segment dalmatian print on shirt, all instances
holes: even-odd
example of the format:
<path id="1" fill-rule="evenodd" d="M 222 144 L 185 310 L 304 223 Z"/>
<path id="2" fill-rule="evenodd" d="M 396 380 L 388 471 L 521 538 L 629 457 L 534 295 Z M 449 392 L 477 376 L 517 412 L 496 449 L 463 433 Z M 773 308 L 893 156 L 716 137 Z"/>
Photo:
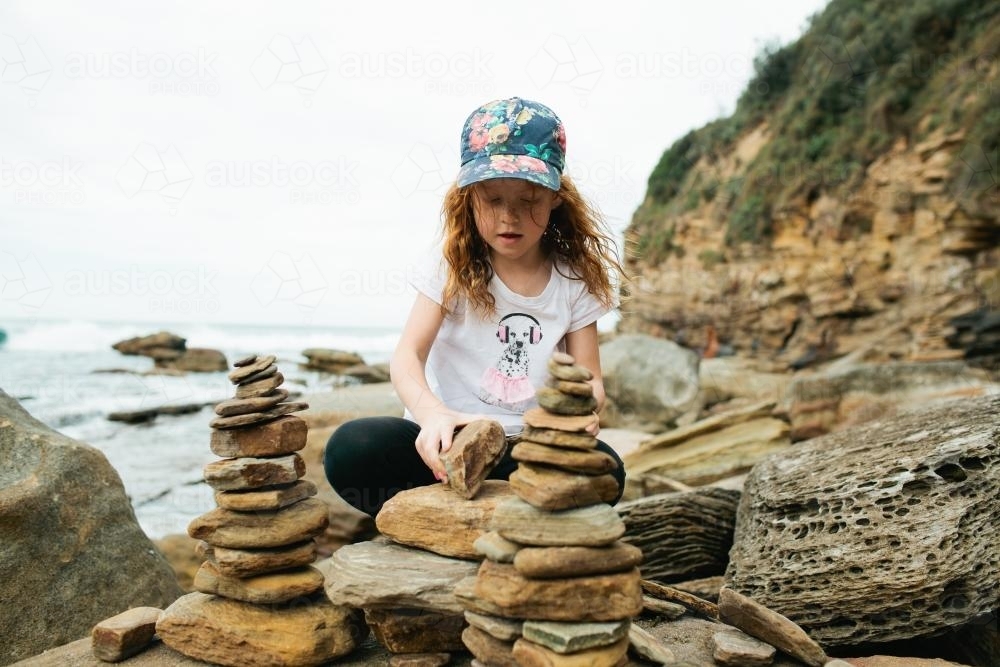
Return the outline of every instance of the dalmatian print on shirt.
<path id="1" fill-rule="evenodd" d="M 502 349 L 495 365 L 484 372 L 480 384 L 479 397 L 483 402 L 517 412 L 522 412 L 535 397 L 535 389 L 529 377 L 529 372 L 531 361 L 531 351 L 542 339 L 542 329 L 537 319 L 528 314 L 515 312 L 506 315 L 499 320 L 496 337 Z"/>

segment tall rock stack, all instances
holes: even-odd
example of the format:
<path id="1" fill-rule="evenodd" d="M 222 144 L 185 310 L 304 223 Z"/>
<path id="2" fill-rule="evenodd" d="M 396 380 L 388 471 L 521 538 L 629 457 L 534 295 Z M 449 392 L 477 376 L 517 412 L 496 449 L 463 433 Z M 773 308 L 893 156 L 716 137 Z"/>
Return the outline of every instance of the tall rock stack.
<path id="1" fill-rule="evenodd" d="M 214 489 L 217 508 L 192 521 L 187 532 L 202 541 L 197 549 L 205 559 L 194 580 L 196 591 L 177 600 L 161 616 L 155 628 L 166 645 L 190 657 L 223 665 L 317 665 L 352 651 L 362 637 L 362 623 L 356 611 L 332 604 L 323 592 L 324 575 L 310 565 L 317 558 L 314 538 L 328 526 L 328 510 L 324 503 L 311 497 L 316 494 L 316 486 L 302 478 L 306 466 L 297 452 L 306 445 L 307 425 L 292 413 L 309 407 L 303 402 L 290 402 L 273 356 L 251 356 L 237 361 L 229 377 L 236 386 L 235 398 L 217 404 L 210 445 L 214 454 L 224 458 L 206 465 L 204 479 Z"/>
<path id="2" fill-rule="evenodd" d="M 626 663 L 631 619 L 643 609 L 639 569 L 641 550 L 619 541 L 626 528 L 616 511 L 608 503 L 617 496 L 617 482 L 609 472 L 618 465 L 612 457 L 596 450 L 597 439 L 586 431 L 597 422 L 590 371 L 577 365 L 572 357 L 558 352 L 549 362 L 550 380 L 537 394 L 541 406 L 524 413 L 525 429 L 511 456 L 520 463 L 509 482 L 516 497 L 499 503 L 493 515 L 492 530 L 475 543 L 485 558 L 470 589 L 456 591 L 466 606 L 469 626 L 462 635 L 466 645 L 481 663 L 492 665 L 575 665 L 612 666 Z"/>

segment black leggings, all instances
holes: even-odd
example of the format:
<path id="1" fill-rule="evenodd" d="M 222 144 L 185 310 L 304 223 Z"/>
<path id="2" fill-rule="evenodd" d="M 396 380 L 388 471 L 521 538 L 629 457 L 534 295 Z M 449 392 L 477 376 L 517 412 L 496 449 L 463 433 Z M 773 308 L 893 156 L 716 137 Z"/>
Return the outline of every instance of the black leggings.
<path id="1" fill-rule="evenodd" d="M 326 447 L 324 461 L 326 476 L 334 490 L 349 504 L 373 517 L 387 500 L 400 491 L 420 486 L 439 483 L 416 451 L 415 441 L 421 427 L 415 422 L 397 417 L 367 417 L 346 422 L 335 430 Z M 517 466 L 517 461 L 511 459 L 510 448 L 487 478 L 507 480 Z M 625 470 L 620 457 L 604 442 L 598 441 L 597 449 L 610 455 L 618 462 L 618 467 L 612 473 L 618 481 L 619 493 L 612 504 L 617 503 L 624 488 Z"/>

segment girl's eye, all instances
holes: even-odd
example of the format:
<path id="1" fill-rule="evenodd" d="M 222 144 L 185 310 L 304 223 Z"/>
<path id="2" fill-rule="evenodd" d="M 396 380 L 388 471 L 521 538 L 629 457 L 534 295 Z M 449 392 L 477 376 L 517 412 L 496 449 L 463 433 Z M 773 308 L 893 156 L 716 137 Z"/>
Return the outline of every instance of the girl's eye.
<path id="1" fill-rule="evenodd" d="M 537 202 L 537 199 L 521 199 L 522 203 L 523 203 L 534 206 Z"/>

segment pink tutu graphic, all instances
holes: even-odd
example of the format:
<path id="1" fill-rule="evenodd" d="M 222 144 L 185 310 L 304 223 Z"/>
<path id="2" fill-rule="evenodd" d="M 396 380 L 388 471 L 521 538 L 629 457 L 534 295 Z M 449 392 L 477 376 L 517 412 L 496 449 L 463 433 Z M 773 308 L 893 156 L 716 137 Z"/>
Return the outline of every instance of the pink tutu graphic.
<path id="1" fill-rule="evenodd" d="M 480 399 L 488 403 L 516 411 L 526 403 L 532 401 L 535 396 L 535 390 L 528 376 L 511 377 L 504 375 L 496 368 L 489 368 L 483 374 L 480 384 Z"/>

